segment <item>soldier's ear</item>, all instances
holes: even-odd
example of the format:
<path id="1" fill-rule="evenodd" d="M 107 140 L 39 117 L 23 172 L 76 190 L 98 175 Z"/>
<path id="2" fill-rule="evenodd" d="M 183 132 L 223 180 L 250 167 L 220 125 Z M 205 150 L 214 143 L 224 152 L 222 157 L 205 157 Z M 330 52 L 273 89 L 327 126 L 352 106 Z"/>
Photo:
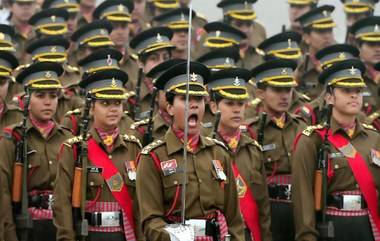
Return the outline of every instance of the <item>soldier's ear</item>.
<path id="1" fill-rule="evenodd" d="M 172 105 L 168 102 L 167 101 L 167 105 L 166 108 L 168 113 L 172 118 L 174 116 L 174 112 L 173 105 Z"/>
<path id="2" fill-rule="evenodd" d="M 334 95 L 332 93 L 328 92 L 326 92 L 324 99 L 325 99 L 326 105 L 330 104 L 334 105 L 335 99 Z"/>
<path id="3" fill-rule="evenodd" d="M 256 93 L 255 93 L 257 97 L 258 98 L 262 100 L 264 99 L 265 95 L 265 89 L 263 89 L 257 88 L 256 91 Z"/>
<path id="4" fill-rule="evenodd" d="M 218 110 L 218 107 L 216 102 L 214 101 L 210 101 L 209 103 L 210 109 L 213 114 L 216 114 Z"/>
<path id="5" fill-rule="evenodd" d="M 310 45 L 310 35 L 307 33 L 303 33 L 302 37 L 306 44 L 309 45 Z"/>

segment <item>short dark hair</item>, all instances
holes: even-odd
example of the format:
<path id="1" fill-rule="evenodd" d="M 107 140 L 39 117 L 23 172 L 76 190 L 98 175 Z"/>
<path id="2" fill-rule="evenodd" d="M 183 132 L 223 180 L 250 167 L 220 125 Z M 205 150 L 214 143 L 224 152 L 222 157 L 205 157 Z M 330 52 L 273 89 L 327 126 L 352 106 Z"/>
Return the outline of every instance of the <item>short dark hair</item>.
<path id="1" fill-rule="evenodd" d="M 176 94 L 172 92 L 166 92 L 165 95 L 167 102 L 171 105 L 173 105 L 175 96 L 176 96 Z"/>

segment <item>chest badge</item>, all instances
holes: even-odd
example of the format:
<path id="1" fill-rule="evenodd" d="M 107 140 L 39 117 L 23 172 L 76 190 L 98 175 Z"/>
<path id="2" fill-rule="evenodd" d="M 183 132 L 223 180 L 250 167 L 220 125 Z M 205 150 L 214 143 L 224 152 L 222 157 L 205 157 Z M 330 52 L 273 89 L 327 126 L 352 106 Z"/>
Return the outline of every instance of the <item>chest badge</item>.
<path id="1" fill-rule="evenodd" d="M 221 164 L 220 160 L 214 160 L 212 161 L 214 169 L 216 172 L 218 180 L 222 181 L 226 181 L 227 179 L 227 178 L 224 172 L 223 167 Z"/>
<path id="2" fill-rule="evenodd" d="M 135 161 L 126 161 L 125 165 L 126 165 L 127 172 L 129 180 L 134 181 L 136 180 L 136 168 Z"/>
<path id="3" fill-rule="evenodd" d="M 164 176 L 168 176 L 173 174 L 176 173 L 177 165 L 177 163 L 176 159 L 170 159 L 172 160 L 165 161 L 160 163 L 161 169 L 163 172 Z"/>

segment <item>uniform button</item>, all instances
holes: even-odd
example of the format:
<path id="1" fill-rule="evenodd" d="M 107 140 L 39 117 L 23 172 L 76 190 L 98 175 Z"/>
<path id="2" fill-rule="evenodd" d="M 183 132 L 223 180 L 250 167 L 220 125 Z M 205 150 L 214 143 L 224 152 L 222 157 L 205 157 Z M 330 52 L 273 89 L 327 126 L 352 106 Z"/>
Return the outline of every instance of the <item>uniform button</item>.
<path id="1" fill-rule="evenodd" d="M 56 185 L 55 184 L 55 182 L 53 181 L 49 184 L 52 186 Z"/>
<path id="2" fill-rule="evenodd" d="M 357 184 L 354 185 L 356 186 L 354 187 L 359 188 L 359 185 Z"/>
<path id="3" fill-rule="evenodd" d="M 94 186 L 95 183 L 92 181 L 90 182 L 89 183 L 90 186 Z"/>
<path id="4" fill-rule="evenodd" d="M 267 159 L 268 162 L 272 162 L 272 159 L 270 158 Z"/>
<path id="5" fill-rule="evenodd" d="M 111 159 L 112 159 L 112 155 L 109 155 L 108 158 Z"/>
<path id="6" fill-rule="evenodd" d="M 336 164 L 334 166 L 335 169 L 339 168 L 339 166 L 340 165 Z"/>
<path id="7" fill-rule="evenodd" d="M 176 179 L 174 182 L 174 185 L 177 185 L 178 183 L 178 181 Z"/>
<path id="8" fill-rule="evenodd" d="M 287 153 L 290 158 L 291 154 L 291 153 L 289 152 Z"/>
<path id="9" fill-rule="evenodd" d="M 365 102 L 367 103 L 364 103 L 364 106 L 367 107 L 369 106 L 369 103 Z"/>
<path id="10" fill-rule="evenodd" d="M 28 168 L 32 168 L 32 165 L 30 164 L 29 163 Z"/>
<path id="11" fill-rule="evenodd" d="M 49 165 L 52 165 L 54 163 L 51 161 L 49 161 Z"/>
<path id="12" fill-rule="evenodd" d="M 199 179 L 199 183 L 202 183 L 202 179 Z"/>

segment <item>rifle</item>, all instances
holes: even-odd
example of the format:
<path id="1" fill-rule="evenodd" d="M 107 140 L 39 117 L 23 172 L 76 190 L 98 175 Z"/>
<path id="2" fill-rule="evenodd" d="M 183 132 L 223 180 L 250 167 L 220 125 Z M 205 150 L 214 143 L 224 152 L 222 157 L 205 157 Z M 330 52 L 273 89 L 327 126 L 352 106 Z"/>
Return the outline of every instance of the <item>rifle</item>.
<path id="1" fill-rule="evenodd" d="M 155 101 L 158 91 L 159 90 L 154 87 L 152 95 L 152 97 L 150 105 L 149 120 L 145 134 L 144 132 L 143 142 L 143 146 L 145 146 L 152 142 L 153 140 L 153 118 L 155 103 Z"/>
<path id="2" fill-rule="evenodd" d="M 75 164 L 74 177 L 72 192 L 72 199 L 73 215 L 74 227 L 77 237 L 79 240 L 87 236 L 88 236 L 88 221 L 84 217 L 84 213 L 85 209 L 84 204 L 86 195 L 86 191 L 87 159 L 88 152 L 87 145 L 87 135 L 89 128 L 90 117 L 89 116 L 91 101 L 92 100 L 90 94 L 86 94 L 86 99 L 83 117 L 82 116 L 81 141 L 80 152 Z"/>
<path id="3" fill-rule="evenodd" d="M 139 68 L 138 77 L 137 86 L 136 86 L 135 103 L 136 101 L 133 111 L 133 117 L 135 121 L 139 121 L 141 118 L 140 119 L 141 110 L 140 99 L 141 91 L 141 87 L 143 76 L 143 69 L 141 68 Z"/>
<path id="4" fill-rule="evenodd" d="M 22 136 L 21 140 L 17 142 L 16 151 L 16 161 L 14 165 L 13 175 L 12 192 L 12 201 L 14 205 L 15 209 L 18 209 L 21 201 L 21 209 L 17 213 L 15 219 L 16 226 L 20 231 L 20 241 L 27 241 L 28 239 L 29 230 L 33 228 L 33 222 L 29 213 L 28 208 L 27 177 L 28 178 L 27 137 L 27 130 L 28 108 L 30 100 L 30 95 L 29 90 L 25 86 L 25 103 L 23 111 L 22 132 Z"/>
<path id="5" fill-rule="evenodd" d="M 328 139 L 328 132 L 330 128 L 330 124 L 332 112 L 332 106 L 330 103 L 326 108 L 326 122 L 325 124 L 326 132 L 324 136 L 323 141 L 318 153 L 318 169 L 315 171 L 314 192 L 315 210 L 320 213 L 321 220 L 317 225 L 321 240 L 327 240 L 334 237 L 334 229 L 332 221 L 326 221 L 326 213 L 327 191 L 327 185 L 328 153 L 329 148 Z"/>
<path id="6" fill-rule="evenodd" d="M 217 133 L 221 117 L 221 112 L 218 110 L 216 113 L 215 121 L 214 125 L 213 134 L 213 138 L 215 138 Z"/>
<path id="7" fill-rule="evenodd" d="M 264 143 L 264 133 L 265 125 L 267 117 L 267 113 L 266 112 L 262 112 L 261 114 L 259 127 L 257 139 L 258 143 L 262 146 Z"/>

